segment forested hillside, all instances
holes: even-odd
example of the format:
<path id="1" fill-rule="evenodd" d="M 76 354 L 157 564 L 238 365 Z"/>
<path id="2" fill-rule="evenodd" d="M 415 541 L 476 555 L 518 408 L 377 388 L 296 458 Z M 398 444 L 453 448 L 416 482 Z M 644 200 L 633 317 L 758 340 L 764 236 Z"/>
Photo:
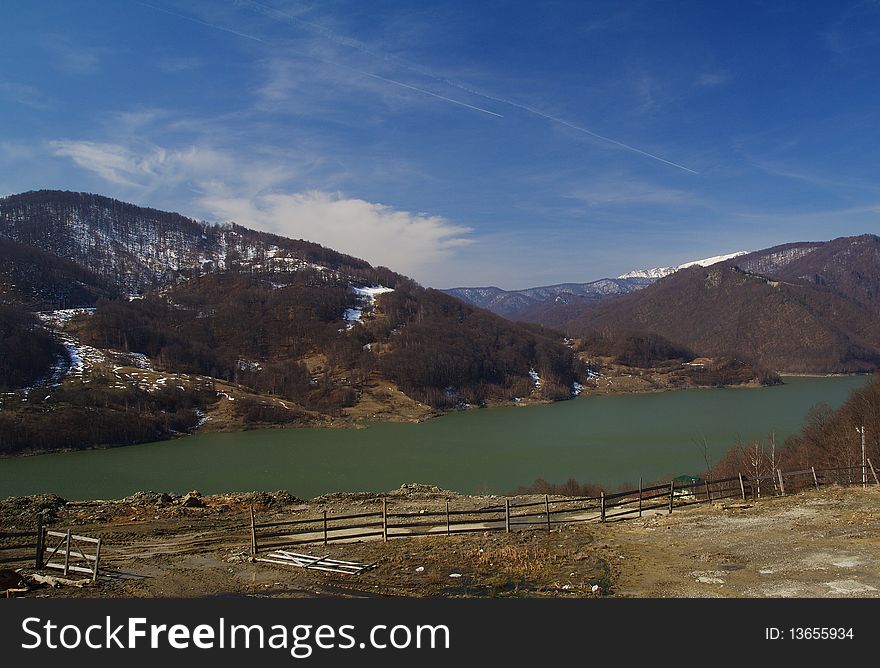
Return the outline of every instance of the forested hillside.
<path id="1" fill-rule="evenodd" d="M 233 225 L 208 225 L 178 215 L 134 206 L 94 195 L 43 191 L 0 199 L 0 250 L 9 260 L 1 270 L 5 350 L 0 382 L 13 391 L 43 379 L 40 393 L 8 392 L 0 416 L 0 452 L 114 445 L 164 438 L 199 426 L 240 428 L 279 424 L 321 424 L 387 410 L 390 418 L 403 401 L 414 417 L 452 408 L 516 400 L 553 400 L 571 397 L 587 369 L 558 333 L 508 321 L 435 290 L 426 289 L 400 274 L 308 242 L 291 240 Z M 39 320 L 28 311 L 43 311 Z"/>
<path id="2" fill-rule="evenodd" d="M 872 371 L 880 367 L 880 237 L 867 235 L 814 244 L 791 244 L 745 255 L 714 266 L 683 269 L 634 294 L 616 298 L 576 312 L 567 311 L 564 318 L 551 321 L 571 335 L 588 336 L 599 331 L 617 338 L 636 332 L 651 332 L 707 356 L 734 356 L 781 372 L 814 373 Z"/>

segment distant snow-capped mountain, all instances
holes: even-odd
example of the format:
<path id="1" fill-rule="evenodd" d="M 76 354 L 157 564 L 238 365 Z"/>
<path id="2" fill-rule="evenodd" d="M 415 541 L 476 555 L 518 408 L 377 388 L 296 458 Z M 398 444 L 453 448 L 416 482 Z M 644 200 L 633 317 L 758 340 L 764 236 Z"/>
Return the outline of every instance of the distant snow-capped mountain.
<path id="1" fill-rule="evenodd" d="M 567 283 L 516 290 L 504 290 L 497 287 L 461 287 L 444 290 L 446 293 L 510 319 L 534 320 L 545 316 L 544 307 L 549 303 L 560 305 L 597 302 L 607 298 L 635 292 L 645 288 L 654 282 L 679 270 L 694 266 L 708 266 L 747 254 L 747 250 L 693 261 L 672 267 L 662 267 L 631 271 L 616 278 L 606 278 L 584 283 Z"/>
<path id="2" fill-rule="evenodd" d="M 517 319 L 530 308 L 547 301 L 565 304 L 571 301 L 598 300 L 639 290 L 651 284 L 654 279 L 636 277 L 620 279 L 601 279 L 586 283 L 567 283 L 509 291 L 494 287 L 461 287 L 442 290 L 446 293 L 510 319 Z"/>
<path id="3" fill-rule="evenodd" d="M 676 266 L 666 267 L 659 267 L 648 269 L 633 270 L 619 276 L 618 279 L 643 278 L 647 278 L 656 280 L 664 277 L 683 269 L 695 266 L 708 266 L 731 259 L 747 254 L 750 251 L 739 251 L 728 254 L 721 255 L 693 261 Z"/>

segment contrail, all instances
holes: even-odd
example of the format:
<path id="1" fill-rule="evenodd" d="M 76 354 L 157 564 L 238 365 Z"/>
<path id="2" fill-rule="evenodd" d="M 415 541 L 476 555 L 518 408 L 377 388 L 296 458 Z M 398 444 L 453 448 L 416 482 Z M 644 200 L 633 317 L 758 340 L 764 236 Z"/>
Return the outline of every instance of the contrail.
<path id="1" fill-rule="evenodd" d="M 482 112 L 496 117 L 503 118 L 501 114 L 476 106 L 472 105 L 450 98 L 438 94 L 415 86 L 367 72 L 343 66 L 362 75 L 376 79 L 412 90 L 474 110 Z"/>
<path id="2" fill-rule="evenodd" d="M 131 1 L 154 10 L 163 12 L 172 16 L 215 29 L 230 33 L 244 38 L 263 43 L 266 43 L 263 39 L 225 27 L 218 25 L 202 21 L 198 19 L 178 13 L 168 9 L 137 0 Z"/>
<path id="3" fill-rule="evenodd" d="M 388 57 L 368 49 L 355 40 L 338 35 L 313 22 L 303 19 L 298 16 L 253 0 L 236 0 L 236 4 L 250 5 L 265 15 L 271 12 L 307 26 L 317 32 L 323 37 L 340 45 L 355 49 L 373 57 L 389 61 Z M 476 106 L 472 105 L 405 83 L 363 71 L 330 61 L 319 59 L 328 64 L 345 68 L 365 76 L 423 93 L 451 103 L 498 117 L 503 118 L 501 114 Z M 417 68 L 403 65 L 414 71 L 424 74 Z M 436 80 L 440 80 L 435 76 L 427 75 Z"/>
<path id="4" fill-rule="evenodd" d="M 264 15 L 269 11 L 309 27 L 323 37 L 337 44 L 358 50 L 373 57 L 393 63 L 434 80 L 485 99 L 514 107 L 541 118 L 564 126 L 629 151 L 696 175 L 697 171 L 649 152 L 574 124 L 526 105 L 492 95 L 462 83 L 439 76 L 419 66 L 389 55 L 373 51 L 357 41 L 334 33 L 320 25 L 284 11 L 254 0 L 236 0 L 240 4 L 245 4 L 262 10 Z M 492 112 L 456 101 L 413 87 L 416 90 L 472 108 L 499 116 Z M 376 75 L 368 75 L 407 87 L 411 86 L 383 78 Z"/>
<path id="5" fill-rule="evenodd" d="M 605 136 L 583 127 L 576 125 L 558 117 L 551 115 L 529 106 L 506 99 L 490 95 L 450 80 L 437 78 L 445 83 L 478 96 L 504 104 L 509 105 L 550 121 L 563 125 L 572 129 L 638 154 L 693 174 L 698 176 L 699 172 L 677 163 L 612 138 Z"/>

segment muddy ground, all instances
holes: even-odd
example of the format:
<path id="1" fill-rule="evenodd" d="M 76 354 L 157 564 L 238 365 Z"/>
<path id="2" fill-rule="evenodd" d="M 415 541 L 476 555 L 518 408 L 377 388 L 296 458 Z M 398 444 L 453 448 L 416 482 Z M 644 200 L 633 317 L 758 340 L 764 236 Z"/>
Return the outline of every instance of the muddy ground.
<path id="1" fill-rule="evenodd" d="M 380 495 L 337 494 L 302 502 L 285 493 L 224 495 L 192 498 L 143 493 L 121 501 L 64 502 L 54 497 L 23 497 L 0 501 L 0 530 L 28 529 L 38 508 L 47 509 L 51 526 L 102 538 L 102 575 L 94 585 L 32 588 L 24 597 L 142 597 L 243 595 L 260 597 L 491 596 L 588 597 L 880 597 L 880 489 L 831 488 L 785 497 L 697 506 L 642 518 L 609 523 L 585 522 L 538 529 L 417 537 L 301 547 L 299 552 L 367 563 L 376 562 L 376 567 L 359 575 L 340 575 L 252 561 L 249 555 L 249 507 L 256 506 L 258 519 L 271 520 L 317 514 L 324 510 L 337 514 L 367 512 L 381 506 Z M 463 497 L 426 486 L 407 486 L 383 496 L 398 510 L 432 509 L 445 503 L 499 504 L 499 498 Z"/>

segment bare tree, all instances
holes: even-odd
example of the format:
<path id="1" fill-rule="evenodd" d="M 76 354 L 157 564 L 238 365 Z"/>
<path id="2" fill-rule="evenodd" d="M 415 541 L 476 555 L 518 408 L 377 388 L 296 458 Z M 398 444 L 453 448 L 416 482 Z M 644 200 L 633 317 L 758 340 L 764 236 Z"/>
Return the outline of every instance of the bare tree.
<path id="1" fill-rule="evenodd" d="M 767 475 L 768 460 L 767 453 L 764 446 L 757 439 L 743 448 L 743 459 L 746 461 L 749 468 L 749 476 L 755 479 L 755 489 L 757 498 L 761 498 L 761 478 Z"/>

